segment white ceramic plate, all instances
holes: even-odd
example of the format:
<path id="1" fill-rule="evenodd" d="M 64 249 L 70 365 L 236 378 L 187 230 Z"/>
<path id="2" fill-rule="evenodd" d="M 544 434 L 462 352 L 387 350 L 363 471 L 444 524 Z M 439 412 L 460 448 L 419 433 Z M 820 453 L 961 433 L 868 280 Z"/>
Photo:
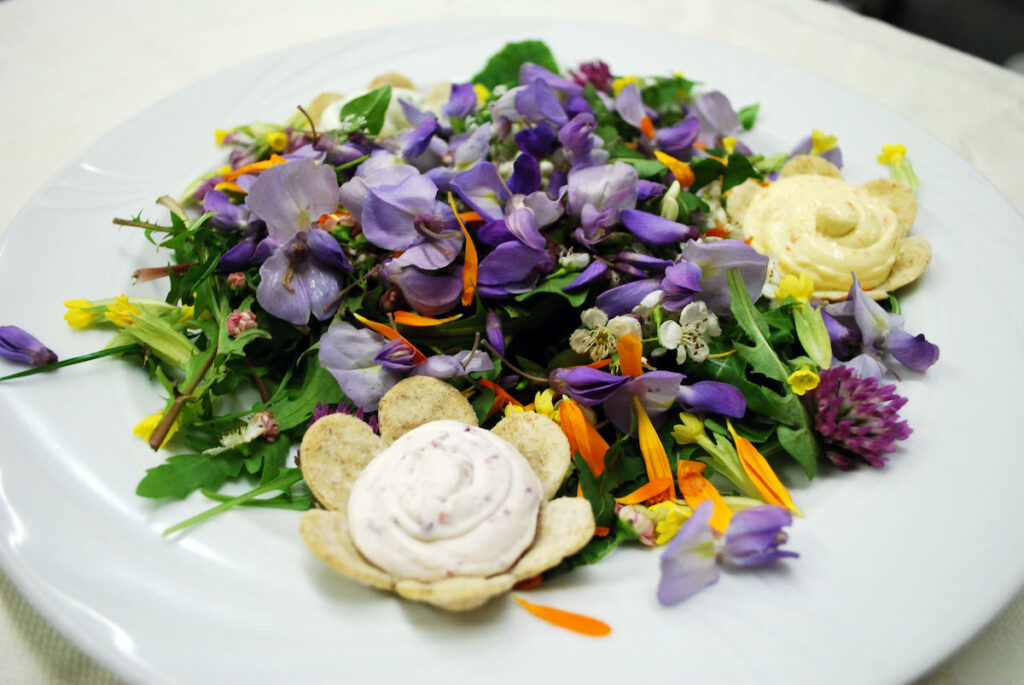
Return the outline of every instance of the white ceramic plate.
<path id="1" fill-rule="evenodd" d="M 5 321 L 29 328 L 67 358 L 102 346 L 106 334 L 71 330 L 61 321 L 63 299 L 160 292 L 128 285 L 135 267 L 162 263 L 135 231 L 111 226 L 110 217 L 130 215 L 222 161 L 212 142 L 212 129 L 255 120 L 281 121 L 320 90 L 353 91 L 383 70 L 401 71 L 425 86 L 445 78 L 465 78 L 505 41 L 532 36 L 547 40 L 563 64 L 601 56 L 619 73 L 684 72 L 726 92 L 737 106 L 762 102 L 757 132 L 746 139 L 760 150 L 784 150 L 814 127 L 837 133 L 847 160 L 846 175 L 858 183 L 885 173 L 873 157 L 884 142 L 906 143 L 922 184 L 916 233 L 931 241 L 936 255 L 930 269 L 904 300 L 908 331 L 925 333 L 943 349 L 939 363 L 922 378 L 909 373 L 900 388 L 911 399 L 904 412 L 916 432 L 887 468 L 825 476 L 795 495 L 807 518 L 794 524 L 790 541 L 802 558 L 754 573 L 734 573 L 682 605 L 665 609 L 656 604 L 657 553 L 630 547 L 529 594 L 531 599 L 603 618 L 615 629 L 605 640 L 583 638 L 537 621 L 505 598 L 467 615 L 450 615 L 363 588 L 331 573 L 308 553 L 298 536 L 295 512 L 252 510 L 235 511 L 172 540 L 161 538 L 163 528 L 210 505 L 200 497 L 160 507 L 133 495 L 140 475 L 161 460 L 129 432 L 134 423 L 162 406 L 155 387 L 127 364 L 106 360 L 0 386 L 0 426 L 7 446 L 0 458 L 0 561 L 28 598 L 69 637 L 124 678 L 149 682 L 389 681 L 512 682 L 684 679 L 689 682 L 892 682 L 909 680 L 932 666 L 979 630 L 1023 584 L 1024 550 L 1015 535 L 1024 512 L 1024 463 L 1010 437 L 1017 424 L 1022 314 L 1020 295 L 1024 220 L 975 170 L 915 125 L 840 87 L 772 59 L 696 38 L 620 28 L 490 22 L 461 27 L 451 40 L 436 40 L 443 32 L 411 27 L 338 38 L 260 58 L 189 87 L 113 131 L 60 173 L 5 232 L 0 259 Z"/>

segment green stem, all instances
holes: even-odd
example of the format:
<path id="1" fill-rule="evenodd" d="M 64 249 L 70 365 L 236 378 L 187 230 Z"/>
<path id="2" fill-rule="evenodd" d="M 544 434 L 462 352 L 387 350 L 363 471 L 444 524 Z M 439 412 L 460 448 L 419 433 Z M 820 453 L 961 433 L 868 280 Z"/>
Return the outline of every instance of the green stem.
<path id="1" fill-rule="evenodd" d="M 302 479 L 302 472 L 296 469 L 278 477 L 267 483 L 236 497 L 230 499 L 212 508 L 172 526 L 164 531 L 162 535 L 167 536 L 220 514 L 235 507 L 246 503 L 263 494 L 276 490 L 283 490 L 293 485 Z"/>
<path id="2" fill-rule="evenodd" d="M 8 380 L 32 375 L 57 369 L 63 367 L 131 351 L 141 351 L 142 345 L 134 343 L 108 348 L 95 352 L 37 367 L 1 377 L 0 381 Z"/>

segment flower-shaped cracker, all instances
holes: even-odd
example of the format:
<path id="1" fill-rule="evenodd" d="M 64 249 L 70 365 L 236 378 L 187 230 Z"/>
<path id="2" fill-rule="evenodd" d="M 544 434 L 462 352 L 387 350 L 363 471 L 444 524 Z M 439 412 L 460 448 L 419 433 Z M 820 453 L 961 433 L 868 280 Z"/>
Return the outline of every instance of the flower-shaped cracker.
<path id="1" fill-rule="evenodd" d="M 429 422 L 446 419 L 476 427 L 476 415 L 464 397 L 448 383 L 430 377 L 418 376 L 399 381 L 381 400 L 378 416 L 381 434 L 376 436 L 367 424 L 351 416 L 336 413 L 320 419 L 306 432 L 301 445 L 301 466 L 307 484 L 326 509 L 306 511 L 299 526 L 306 543 L 317 556 L 341 574 L 359 582 L 456 612 L 478 607 L 492 597 L 509 591 L 516 582 L 536 576 L 582 548 L 593 536 L 595 525 L 591 507 L 584 498 L 566 497 L 551 500 L 566 475 L 570 459 L 569 444 L 559 427 L 547 417 L 530 412 L 503 418 L 491 432 L 514 446 L 530 465 L 542 484 L 544 502 L 540 505 L 534 541 L 509 569 L 490 576 L 459 575 L 429 582 L 393 576 L 366 559 L 357 547 L 350 532 L 348 509 L 349 496 L 356 479 L 373 458 L 401 436 Z"/>
<path id="2" fill-rule="evenodd" d="M 857 188 L 844 181 L 837 167 L 821 157 L 798 154 L 782 168 L 777 182 L 763 186 L 750 179 L 729 191 L 727 210 L 730 218 L 740 225 L 756 249 L 779 260 L 780 270 L 796 276 L 805 271 L 815 279 L 815 297 L 833 301 L 847 299 L 851 271 L 855 271 L 870 297 L 883 300 L 890 292 L 910 283 L 923 273 L 931 258 L 931 246 L 921 237 L 906 237 L 918 213 L 914 193 L 903 183 L 889 179 L 875 179 Z M 809 178 L 837 180 L 833 182 L 816 180 L 797 188 L 799 178 L 805 181 Z"/>

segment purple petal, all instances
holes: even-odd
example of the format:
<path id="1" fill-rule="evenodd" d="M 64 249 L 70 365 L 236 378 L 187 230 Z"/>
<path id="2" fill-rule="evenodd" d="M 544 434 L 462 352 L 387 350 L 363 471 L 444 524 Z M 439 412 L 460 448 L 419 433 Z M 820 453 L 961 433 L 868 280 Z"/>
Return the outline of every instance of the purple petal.
<path id="1" fill-rule="evenodd" d="M 696 237 L 699 232 L 695 227 L 687 226 L 660 216 L 634 209 L 625 209 L 620 212 L 621 219 L 626 228 L 635 236 L 646 243 L 654 245 L 667 245 Z"/>
<path id="2" fill-rule="evenodd" d="M 382 263 L 380 272 L 382 277 L 399 288 L 407 302 L 419 313 L 429 316 L 435 316 L 451 310 L 461 298 L 462 290 L 461 269 L 455 269 L 450 273 L 436 272 L 426 272 L 414 266 L 402 266 L 394 260 L 387 260 Z"/>
<path id="3" fill-rule="evenodd" d="M 628 83 L 619 93 L 615 98 L 615 108 L 624 121 L 637 128 L 641 128 L 642 121 L 646 114 L 640 93 L 635 83 Z"/>
<path id="4" fill-rule="evenodd" d="M 352 271 L 352 266 L 335 238 L 325 231 L 313 227 L 307 232 L 306 241 L 312 255 L 325 266 L 338 270 Z"/>
<path id="5" fill-rule="evenodd" d="M 501 322 L 501 318 L 495 311 L 488 311 L 486 318 L 486 323 L 485 330 L 488 341 L 497 351 L 501 355 L 505 355 L 505 338 L 502 329 Z"/>
<path id="6" fill-rule="evenodd" d="M 306 325 L 311 314 L 322 320 L 329 319 L 338 303 L 331 304 L 341 290 L 341 276 L 336 270 L 319 267 L 315 260 L 307 259 L 295 263 L 289 258 L 287 249 L 281 248 L 263 263 L 260 269 L 261 282 L 257 288 L 257 299 L 260 305 L 273 316 L 297 325 Z M 290 281 L 286 283 L 285 279 L 290 272 Z"/>
<path id="7" fill-rule="evenodd" d="M 733 515 L 720 550 L 722 559 L 731 564 L 743 567 L 752 567 L 763 566 L 785 557 L 799 557 L 797 553 L 779 549 L 787 540 L 787 536 L 781 529 L 792 524 L 792 517 L 783 507 L 767 505 L 745 509 Z"/>
<path id="8" fill-rule="evenodd" d="M 545 251 L 534 249 L 517 241 L 509 241 L 501 244 L 480 262 L 478 272 L 478 284 L 482 289 L 503 290 L 508 293 L 525 292 L 532 289 L 542 272 L 548 272 L 553 266 L 554 259 Z"/>
<path id="9" fill-rule="evenodd" d="M 415 353 L 408 343 L 399 337 L 384 345 L 372 360 L 388 371 L 401 374 L 411 371 L 416 365 L 414 361 Z"/>
<path id="10" fill-rule="evenodd" d="M 603 262 L 595 260 L 588 265 L 571 283 L 563 287 L 563 290 L 568 290 L 586 286 L 596 281 L 604 276 L 607 272 L 609 267 Z"/>
<path id="11" fill-rule="evenodd" d="M 438 121 L 434 115 L 429 114 L 406 135 L 403 142 L 402 153 L 405 158 L 409 160 L 417 158 L 425 152 L 434 135 L 439 129 Z"/>
<path id="12" fill-rule="evenodd" d="M 416 217 L 432 211 L 435 207 L 437 188 L 426 176 L 416 175 L 405 179 L 396 185 L 376 187 L 370 190 L 366 196 L 362 214 L 363 231 L 367 239 L 376 246 L 390 250 L 403 250 L 408 248 L 420 239 L 420 234 L 416 229 L 414 223 Z"/>
<path id="13" fill-rule="evenodd" d="M 211 225 L 220 230 L 230 230 L 244 226 L 248 219 L 249 211 L 246 206 L 232 203 L 226 193 L 218 190 L 210 190 L 205 194 L 202 204 L 204 213 L 210 211 L 218 213 L 210 219 Z"/>
<path id="14" fill-rule="evenodd" d="M 224 252 L 218 264 L 219 269 L 226 272 L 243 271 L 253 264 L 252 259 L 260 239 L 256 236 L 251 236 L 244 239 L 228 250 Z"/>
<path id="15" fill-rule="evenodd" d="M 586 406 L 593 406 L 605 402 L 618 392 L 631 378 L 624 376 L 620 376 L 586 366 L 582 366 L 569 369 L 562 368 L 552 371 L 549 377 L 550 386 L 556 391 L 567 395 L 575 401 Z"/>
<path id="16" fill-rule="evenodd" d="M 610 164 L 573 169 L 568 176 L 568 201 L 570 213 L 577 216 L 581 215 L 587 204 L 598 211 L 609 207 L 616 210 L 636 208 L 637 186 L 638 177 L 636 169 L 631 165 L 621 162 Z M 618 219 L 618 210 L 614 215 L 614 220 Z"/>
<path id="17" fill-rule="evenodd" d="M 845 366 L 854 370 L 860 378 L 870 378 L 879 379 L 883 377 L 887 370 L 883 364 L 871 355 L 865 353 L 858 355 L 847 361 L 840 361 L 834 358 L 832 367 L 841 366 Z"/>
<path id="18" fill-rule="evenodd" d="M 592 114 L 583 113 L 575 116 L 559 130 L 558 137 L 564 146 L 575 154 L 588 154 L 593 147 L 591 135 L 596 127 L 596 120 Z"/>
<path id="19" fill-rule="evenodd" d="M 714 381 L 700 381 L 687 385 L 680 385 L 677 395 L 678 402 L 688 411 L 698 413 L 715 413 L 736 418 L 740 418 L 744 416 L 746 408 L 746 401 L 741 391 L 734 386 L 727 383 Z"/>
<path id="20" fill-rule="evenodd" d="M 624 262 L 649 272 L 663 272 L 674 264 L 669 260 L 663 259 L 640 253 L 629 251 L 621 251 L 615 256 L 616 262 Z"/>
<path id="21" fill-rule="evenodd" d="M 490 221 L 477 231 L 477 238 L 482 242 L 488 245 L 495 246 L 505 242 L 515 240 L 515 236 L 510 232 L 504 220 Z"/>
<path id="22" fill-rule="evenodd" d="M 702 589 L 717 582 L 719 575 L 716 561 L 715 538 L 709 523 L 714 504 L 708 499 L 698 506 L 665 549 L 660 558 L 661 575 L 657 593 L 658 601 L 665 606 L 673 605 L 683 601 Z"/>
<path id="23" fill-rule="evenodd" d="M 0 357 L 18 363 L 30 365 L 35 367 L 44 366 L 58 361 L 57 355 L 31 334 L 16 326 L 0 326 Z"/>
<path id="24" fill-rule="evenodd" d="M 657 427 L 662 423 L 666 412 L 675 405 L 680 385 L 684 377 L 682 374 L 666 371 L 651 371 L 631 380 L 622 391 L 606 400 L 603 405 L 606 416 L 623 433 L 629 433 L 634 408 L 632 400 L 633 396 L 639 399 L 652 422 Z"/>
<path id="25" fill-rule="evenodd" d="M 251 211 L 266 222 L 270 236 L 282 243 L 287 242 L 300 231 L 306 229 L 322 215 L 336 211 L 339 204 L 339 190 L 336 174 L 332 167 L 307 160 L 301 160 L 282 164 L 264 170 L 254 182 L 248 192 L 247 205 Z"/>
<path id="26" fill-rule="evenodd" d="M 527 61 L 520 66 L 519 79 L 520 84 L 530 84 L 541 78 L 552 89 L 569 96 L 583 95 L 584 89 L 576 83 L 553 72 L 542 66 Z"/>
<path id="27" fill-rule="evenodd" d="M 349 323 L 341 320 L 332 323 L 325 334 L 321 337 L 318 358 L 320 365 L 334 376 L 345 395 L 360 408 L 369 411 L 374 411 L 384 393 L 400 379 L 400 375 L 383 369 L 374 359 L 387 342 L 385 338 L 367 329 L 357 329 Z"/>
<path id="28" fill-rule="evenodd" d="M 514 101 L 516 110 L 528 121 L 533 123 L 548 122 L 557 127 L 561 127 L 567 122 L 568 118 L 555 93 L 543 79 L 538 78 L 516 93 Z"/>
<path id="29" fill-rule="evenodd" d="M 665 192 L 666 188 L 664 184 L 642 179 L 638 181 L 638 191 L 637 202 L 642 202 L 652 198 L 661 196 Z"/>
<path id="30" fill-rule="evenodd" d="M 700 121 L 698 117 L 691 116 L 686 118 L 680 123 L 674 126 L 657 130 L 655 138 L 655 146 L 671 155 L 686 154 L 696 140 L 700 129 Z"/>
<path id="31" fill-rule="evenodd" d="M 522 201 L 523 206 L 528 207 L 535 215 L 538 227 L 544 227 L 553 223 L 562 216 L 564 210 L 559 197 L 552 199 L 543 191 L 538 191 L 528 194 Z"/>
<path id="32" fill-rule="evenodd" d="M 917 372 L 922 372 L 938 360 L 939 348 L 925 339 L 923 334 L 913 336 L 900 329 L 895 329 L 890 332 L 886 340 L 885 348 L 895 358 L 908 368 Z"/>
<path id="33" fill-rule="evenodd" d="M 512 211 L 506 216 L 505 224 L 510 233 L 524 244 L 537 250 L 543 250 L 547 243 L 538 230 L 536 218 L 530 209 L 523 207 Z"/>
<path id="34" fill-rule="evenodd" d="M 554 129 L 548 123 L 540 123 L 536 127 L 524 129 L 515 134 L 515 142 L 521 151 L 537 159 L 544 159 L 553 153 L 557 146 L 558 137 Z"/>
<path id="35" fill-rule="evenodd" d="M 635 307 L 649 294 L 660 288 L 660 282 L 656 279 L 645 279 L 624 284 L 608 290 L 597 296 L 596 305 L 605 312 L 608 316 L 612 317 L 629 312 Z"/>
<path id="36" fill-rule="evenodd" d="M 477 104 L 478 99 L 474 87 L 472 83 L 464 84 L 452 84 L 450 97 L 447 103 L 441 107 L 441 112 L 447 117 L 464 117 L 473 112 Z"/>
<path id="37" fill-rule="evenodd" d="M 739 132 L 743 128 L 736 113 L 728 99 L 722 92 L 712 91 L 699 98 L 694 105 L 694 110 L 700 118 L 701 127 L 700 138 L 709 145 L 717 145 L 720 138 L 726 136 L 731 136 Z"/>
<path id="38" fill-rule="evenodd" d="M 528 154 L 521 154 L 515 160 L 513 173 L 507 183 L 508 190 L 514 194 L 527 195 L 536 191 L 540 188 L 542 179 L 540 167 L 536 159 Z"/>
<path id="39" fill-rule="evenodd" d="M 363 207 L 366 196 L 370 189 L 380 186 L 390 186 L 400 184 L 404 179 L 420 174 L 415 167 L 402 163 L 393 153 L 383 150 L 377 150 L 372 153 L 370 158 L 358 165 L 354 177 L 341 186 L 339 194 L 342 206 L 361 224 Z"/>
<path id="40" fill-rule="evenodd" d="M 463 201 L 486 220 L 493 221 L 504 218 L 503 206 L 509 195 L 508 191 L 502 182 L 494 165 L 490 162 L 480 162 L 468 170 L 460 173 L 455 176 L 450 185 Z"/>
<path id="41" fill-rule="evenodd" d="M 664 277 L 661 282 L 661 287 L 665 294 L 662 304 L 665 308 L 674 311 L 680 311 L 693 300 L 694 296 L 702 291 L 700 280 L 702 272 L 700 266 L 684 261 L 666 268 Z"/>
<path id="42" fill-rule="evenodd" d="M 682 252 L 683 259 L 699 266 L 702 271 L 700 285 L 703 291 L 700 297 L 714 313 L 729 312 L 730 299 L 728 284 L 728 271 L 734 268 L 739 269 L 744 285 L 752 300 L 756 301 L 760 295 L 767 277 L 768 257 L 759 253 L 748 245 L 740 241 L 728 239 L 708 243 L 688 242 Z"/>
<path id="43" fill-rule="evenodd" d="M 466 136 L 452 139 L 451 150 L 453 161 L 457 169 L 468 169 L 487 157 L 490 146 L 491 124 L 485 123 L 474 130 Z"/>

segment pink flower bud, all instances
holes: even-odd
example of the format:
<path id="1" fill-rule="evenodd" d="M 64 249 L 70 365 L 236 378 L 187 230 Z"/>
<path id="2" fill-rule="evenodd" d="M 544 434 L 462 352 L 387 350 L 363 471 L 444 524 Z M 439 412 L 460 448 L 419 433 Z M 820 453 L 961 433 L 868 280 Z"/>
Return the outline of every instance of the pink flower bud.
<path id="1" fill-rule="evenodd" d="M 280 429 L 275 416 L 272 411 L 261 411 L 254 415 L 254 418 L 258 418 L 263 428 L 263 437 L 269 442 L 273 443 L 280 433 Z"/>
<path id="2" fill-rule="evenodd" d="M 647 508 L 641 505 L 628 505 L 624 506 L 620 506 L 617 510 L 618 517 L 633 529 L 639 537 L 639 541 L 643 544 L 649 546 L 655 546 L 657 537 L 655 521 Z"/>
<path id="3" fill-rule="evenodd" d="M 227 280 L 229 287 L 236 290 L 245 287 L 247 281 L 246 276 L 243 272 L 231 272 L 227 277 Z"/>
<path id="4" fill-rule="evenodd" d="M 255 315 L 249 310 L 236 310 L 227 316 L 225 323 L 227 332 L 230 337 L 234 338 L 244 331 L 256 328 L 258 325 Z"/>

